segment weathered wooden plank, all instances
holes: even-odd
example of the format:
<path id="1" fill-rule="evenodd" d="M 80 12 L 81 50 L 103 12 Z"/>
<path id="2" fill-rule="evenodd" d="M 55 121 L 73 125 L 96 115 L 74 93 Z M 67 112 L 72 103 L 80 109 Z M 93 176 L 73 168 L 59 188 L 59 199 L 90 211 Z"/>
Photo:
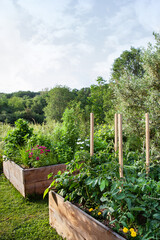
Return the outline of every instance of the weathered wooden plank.
<path id="1" fill-rule="evenodd" d="M 7 178 L 10 179 L 14 176 L 16 178 L 20 181 L 23 182 L 23 169 L 12 161 L 3 161 L 3 170 Z"/>
<path id="2" fill-rule="evenodd" d="M 19 192 L 25 197 L 29 194 L 43 194 L 44 190 L 49 186 L 52 181 L 52 178 L 48 180 L 48 174 L 52 172 L 53 172 L 53 175 L 57 174 L 57 173 L 60 169 L 62 172 L 66 170 L 66 166 L 65 164 L 61 164 L 53 165 L 35 169 L 34 168 L 30 169 L 24 169 L 15 163 L 15 162 L 7 160 L 8 161 L 3 161 L 3 170 L 4 174 Z"/>
<path id="3" fill-rule="evenodd" d="M 50 180 L 36 181 L 38 182 L 26 183 L 25 186 L 25 190 L 26 194 L 32 194 L 33 192 L 37 194 L 43 194 L 43 193 L 48 186 L 49 188 L 49 186 L 53 180 L 54 179 L 48 179 Z"/>
<path id="4" fill-rule="evenodd" d="M 48 174 L 53 173 L 53 175 L 55 175 L 59 172 L 58 171 L 64 172 L 66 169 L 66 165 L 64 164 L 58 164 L 56 165 L 52 165 L 38 168 L 24 169 L 24 179 L 25 183 L 33 183 L 39 181 L 44 181 L 42 180 L 46 181 L 48 177 L 47 178 Z"/>
<path id="5" fill-rule="evenodd" d="M 60 196 L 52 191 L 49 194 L 49 213 L 50 225 L 54 228 L 55 228 L 59 235 L 60 235 L 68 240 L 102 240 L 100 239 L 107 240 L 126 240 L 118 234 L 114 232 L 109 228 L 96 220 L 69 202 L 68 201 L 64 202 L 64 199 Z"/>
<path id="6" fill-rule="evenodd" d="M 25 196 L 25 192 L 23 180 L 23 169 L 13 162 L 11 161 L 3 161 L 3 170 L 4 174 L 6 177 L 20 193 L 24 196 Z"/>

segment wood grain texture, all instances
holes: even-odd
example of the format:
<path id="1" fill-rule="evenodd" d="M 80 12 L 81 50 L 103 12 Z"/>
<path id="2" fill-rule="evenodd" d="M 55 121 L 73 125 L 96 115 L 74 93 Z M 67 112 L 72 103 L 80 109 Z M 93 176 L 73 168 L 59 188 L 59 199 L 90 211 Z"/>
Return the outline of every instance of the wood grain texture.
<path id="1" fill-rule="evenodd" d="M 146 126 L 146 171 L 147 175 L 149 172 L 149 168 L 150 162 L 149 157 L 150 159 L 150 152 L 149 154 L 150 148 L 149 150 L 150 146 L 150 140 L 149 125 L 149 114 L 147 113 L 145 114 Z"/>
<path id="2" fill-rule="evenodd" d="M 109 228 L 96 220 L 69 202 L 68 201 L 64 202 L 64 199 L 60 196 L 52 191 L 49 194 L 49 217 L 50 225 L 54 228 L 55 228 L 59 235 L 60 235 L 68 240 L 125 240 L 125 239 L 116 233 L 114 232 Z"/>
<path id="3" fill-rule="evenodd" d="M 66 165 L 64 164 L 58 164 L 56 165 L 52 165 L 38 168 L 24 169 L 24 179 L 25 183 L 30 184 L 28 183 L 33 183 L 38 181 L 38 182 L 42 181 L 46 181 L 48 178 L 47 179 L 48 174 L 53 173 L 53 175 L 55 175 L 59 172 L 58 171 L 64 172 L 66 169 Z"/>
<path id="4" fill-rule="evenodd" d="M 119 170 L 120 178 L 123 178 L 123 143 L 122 128 L 122 114 L 118 114 L 118 127 L 119 143 L 119 166 L 120 164 Z"/>
<path id="5" fill-rule="evenodd" d="M 90 156 L 93 156 L 94 154 L 94 114 L 92 113 L 90 113 Z"/>
<path id="6" fill-rule="evenodd" d="M 25 197 L 30 194 L 43 194 L 44 190 L 49 186 L 52 181 L 52 178 L 48 180 L 48 174 L 53 173 L 53 176 L 57 174 L 58 171 L 64 172 L 66 169 L 66 165 L 64 164 L 60 164 L 43 167 L 35 169 L 34 168 L 30 169 L 24 169 L 15 163 L 15 162 L 7 160 L 8 161 L 3 161 L 3 170 L 4 174 L 8 180 L 12 183 L 17 190 Z"/>
<path id="7" fill-rule="evenodd" d="M 24 178 L 23 180 L 23 169 L 13 162 L 11 161 L 3 161 L 3 170 L 4 174 L 6 177 L 20 193 L 25 197 Z"/>

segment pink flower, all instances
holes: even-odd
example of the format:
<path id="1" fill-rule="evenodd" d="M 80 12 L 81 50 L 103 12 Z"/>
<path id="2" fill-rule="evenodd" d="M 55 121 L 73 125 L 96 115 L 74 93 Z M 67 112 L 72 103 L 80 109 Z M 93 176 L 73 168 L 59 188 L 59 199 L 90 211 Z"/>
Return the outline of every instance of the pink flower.
<path id="1" fill-rule="evenodd" d="M 29 155 L 29 158 L 33 157 L 31 156 L 33 155 Z"/>
<path id="2" fill-rule="evenodd" d="M 36 160 L 39 160 L 39 157 L 37 155 Z"/>

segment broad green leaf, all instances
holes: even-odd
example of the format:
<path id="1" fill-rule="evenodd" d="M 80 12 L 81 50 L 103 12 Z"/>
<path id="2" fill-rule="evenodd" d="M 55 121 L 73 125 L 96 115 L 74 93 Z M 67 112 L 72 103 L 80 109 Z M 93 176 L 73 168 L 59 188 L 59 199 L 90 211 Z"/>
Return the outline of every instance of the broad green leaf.
<path id="1" fill-rule="evenodd" d="M 98 179 L 94 179 L 92 183 L 92 187 L 95 187 L 98 182 Z"/>
<path id="2" fill-rule="evenodd" d="M 114 212 L 114 209 L 111 207 L 109 207 L 108 210 L 111 214 L 112 213 Z"/>
<path id="3" fill-rule="evenodd" d="M 103 202 L 107 201 L 108 203 L 108 197 L 104 197 L 103 195 L 100 199 L 101 202 Z"/>
<path id="4" fill-rule="evenodd" d="M 160 214 L 157 213 L 153 215 L 153 219 L 154 218 L 158 220 L 160 220 Z"/>
<path id="5" fill-rule="evenodd" d="M 127 211 L 127 216 L 132 220 L 136 219 L 135 218 L 132 213 L 128 212 Z"/>
<path id="6" fill-rule="evenodd" d="M 105 180 L 105 182 L 106 188 L 109 184 L 109 181 L 107 180 Z"/>
<path id="7" fill-rule="evenodd" d="M 105 188 L 105 180 L 102 180 L 100 185 L 100 189 L 102 192 Z"/>
<path id="8" fill-rule="evenodd" d="M 145 211 L 145 208 L 139 207 L 133 207 L 132 206 L 131 211 Z"/>
<path id="9" fill-rule="evenodd" d="M 124 193 L 121 193 L 114 196 L 114 198 L 118 200 L 121 200 L 125 198 L 126 197 Z"/>
<path id="10" fill-rule="evenodd" d="M 53 175 L 53 173 L 51 173 L 48 175 L 48 179 L 52 177 Z"/>
<path id="11" fill-rule="evenodd" d="M 89 178 L 87 179 L 86 179 L 85 183 L 87 184 L 85 185 L 89 185 L 93 183 L 94 179 Z"/>
<path id="12" fill-rule="evenodd" d="M 49 188 L 48 188 L 44 191 L 43 196 L 43 200 L 48 193 L 49 191 Z"/>

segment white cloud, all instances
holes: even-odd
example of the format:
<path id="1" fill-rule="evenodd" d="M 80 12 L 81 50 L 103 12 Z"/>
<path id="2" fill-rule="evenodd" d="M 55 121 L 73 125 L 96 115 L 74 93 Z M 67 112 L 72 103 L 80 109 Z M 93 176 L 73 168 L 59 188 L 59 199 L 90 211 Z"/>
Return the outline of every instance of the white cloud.
<path id="1" fill-rule="evenodd" d="M 5 92 L 19 90 L 28 90 L 37 91 L 46 88 L 52 88 L 57 84 L 66 85 L 72 88 L 80 88 L 95 83 L 96 76 L 101 76 L 108 80 L 110 73 L 110 69 L 113 62 L 123 51 L 133 46 L 137 47 L 146 45 L 148 41 L 153 40 L 152 31 L 158 27 L 159 19 L 158 11 L 159 1 L 153 0 L 148 1 L 140 0 L 125 0 L 121 1 L 117 0 L 113 1 L 105 0 L 98 1 L 92 0 L 15 0 L 0 0 L 0 7 L 0 78 L 2 82 L 0 88 L 0 92 Z M 149 8 L 145 3 L 149 2 Z"/>
<path id="2" fill-rule="evenodd" d="M 140 1 L 136 0 L 135 3 L 135 9 L 137 16 L 138 19 L 140 24 L 142 25 L 144 29 L 148 30 L 151 32 L 155 31 L 159 32 L 160 30 L 160 24 L 159 26 L 160 20 L 160 16 L 159 12 L 160 6 L 160 1 L 158 0 L 142 0 Z"/>

